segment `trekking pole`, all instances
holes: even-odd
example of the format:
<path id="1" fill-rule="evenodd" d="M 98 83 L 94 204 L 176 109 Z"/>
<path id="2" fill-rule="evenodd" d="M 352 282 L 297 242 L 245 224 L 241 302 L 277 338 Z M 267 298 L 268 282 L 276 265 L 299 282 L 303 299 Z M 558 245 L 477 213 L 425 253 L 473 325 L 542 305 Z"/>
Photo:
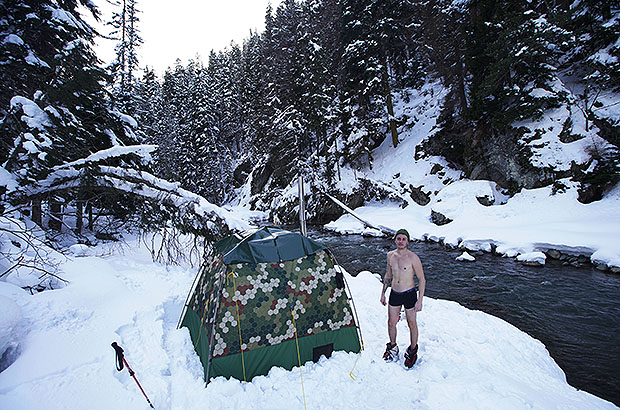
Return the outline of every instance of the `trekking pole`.
<path id="1" fill-rule="evenodd" d="M 153 405 L 135 376 L 135 372 L 131 368 L 124 357 L 124 351 L 115 341 L 111 345 L 114 349 L 116 353 L 116 367 L 118 371 L 122 371 L 124 366 L 126 366 L 128 370 L 130 375 L 135 381 L 151 408 L 155 408 Z"/>

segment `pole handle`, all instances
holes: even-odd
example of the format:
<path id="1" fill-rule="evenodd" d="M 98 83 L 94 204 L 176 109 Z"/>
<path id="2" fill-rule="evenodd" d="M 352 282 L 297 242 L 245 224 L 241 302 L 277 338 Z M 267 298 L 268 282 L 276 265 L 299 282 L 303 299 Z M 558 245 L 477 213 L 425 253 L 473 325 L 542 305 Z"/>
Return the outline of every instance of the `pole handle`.
<path id="1" fill-rule="evenodd" d="M 124 361 L 125 363 L 124 354 L 124 350 L 116 343 L 118 342 L 113 342 L 111 345 L 115 351 L 115 354 L 116 368 L 118 371 L 122 371 L 124 367 Z"/>

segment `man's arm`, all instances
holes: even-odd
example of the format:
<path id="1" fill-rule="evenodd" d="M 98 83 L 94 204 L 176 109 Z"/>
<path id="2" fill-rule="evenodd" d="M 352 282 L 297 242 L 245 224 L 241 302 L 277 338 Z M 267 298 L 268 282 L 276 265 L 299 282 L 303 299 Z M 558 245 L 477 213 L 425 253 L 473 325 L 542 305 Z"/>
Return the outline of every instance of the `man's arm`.
<path id="1" fill-rule="evenodd" d="M 390 262 L 391 254 L 392 253 L 388 252 L 387 261 L 387 266 L 386 273 L 383 279 L 383 286 L 380 299 L 381 303 L 385 306 L 386 305 L 385 292 L 389 286 L 390 287 L 391 287 L 393 276 Z"/>
<path id="2" fill-rule="evenodd" d="M 416 275 L 418 279 L 419 287 L 419 292 L 417 301 L 414 307 L 416 312 L 422 311 L 422 302 L 425 290 L 425 286 L 426 282 L 421 262 L 418 256 L 414 254 L 414 260 L 412 266 Z"/>

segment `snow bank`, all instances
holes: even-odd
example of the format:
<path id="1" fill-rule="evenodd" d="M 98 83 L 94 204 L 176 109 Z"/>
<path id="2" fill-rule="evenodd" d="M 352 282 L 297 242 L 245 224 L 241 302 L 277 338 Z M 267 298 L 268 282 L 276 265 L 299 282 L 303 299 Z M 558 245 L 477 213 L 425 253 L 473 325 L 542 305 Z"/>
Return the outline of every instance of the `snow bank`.
<path id="1" fill-rule="evenodd" d="M 557 181 L 568 188 L 553 194 L 551 187 L 524 190 L 510 198 L 500 191 L 494 181 L 464 180 L 463 173 L 454 169 L 444 158 L 419 155 L 423 142 L 437 132 L 437 122 L 447 90 L 438 82 L 429 82 L 417 90 L 408 90 L 395 96 L 395 117 L 405 114 L 409 121 L 398 128 L 400 141 L 396 149 L 387 135 L 379 147 L 372 151 L 373 165 L 357 171 L 343 166 L 340 170 L 341 180 L 335 185 L 343 194 L 352 192 L 361 179 L 368 179 L 408 204 L 403 210 L 399 204 L 370 202 L 353 211 L 374 226 L 384 226 L 392 229 L 405 228 L 418 240 L 432 240 L 471 251 L 493 251 L 511 257 L 529 253 L 556 250 L 569 255 L 585 255 L 600 268 L 611 267 L 620 271 L 620 185 L 602 200 L 586 205 L 577 200 L 577 184 L 568 179 Z M 547 111 L 538 119 L 519 122 L 512 126 L 528 128 L 520 143 L 532 151 L 531 165 L 569 171 L 572 163 L 585 164 L 591 160 L 591 147 L 603 150 L 611 146 L 597 135 L 598 129 L 591 124 L 587 126 L 583 113 L 576 109 L 578 95 L 583 91 L 572 84 L 556 79 L 551 86 L 551 95 L 568 95 L 569 103 Z M 605 92 L 597 97 L 603 105 L 595 111 L 615 124 L 620 116 L 617 93 Z M 348 214 L 325 226 L 335 231 L 348 234 L 364 232 L 364 226 Z M 532 96 L 543 97 L 550 91 L 532 88 Z M 439 226 L 431 222 L 431 215 L 435 215 L 435 222 L 447 224 Z M 567 131 L 572 138 L 563 138 Z"/>
<path id="2" fill-rule="evenodd" d="M 65 288 L 31 295 L 0 287 L 0 295 L 19 305 L 29 332 L 24 338 L 20 355 L 14 363 L 0 374 L 0 402 L 4 408 L 15 410 L 36 409 L 147 409 L 148 405 L 127 370 L 116 372 L 111 342 L 116 341 L 125 349 L 125 356 L 156 409 L 246 408 L 251 409 L 302 408 L 304 401 L 299 368 L 287 371 L 277 367 L 248 383 L 216 377 L 205 389 L 202 368 L 186 329 L 175 329 L 195 273 L 194 269 L 152 263 L 149 251 L 136 241 L 121 254 L 98 249 L 93 253 L 110 255 L 105 257 L 81 257 L 64 264 L 65 277 L 71 281 Z M 419 362 L 409 371 L 400 363 L 385 363 L 381 358 L 386 341 L 386 308 L 379 303 L 380 281 L 371 272 L 362 272 L 355 278 L 345 274 L 356 304 L 366 349 L 360 354 L 335 352 L 332 357 L 301 366 L 305 399 L 308 409 L 383 408 L 397 409 L 490 408 L 515 409 L 614 409 L 615 405 L 567 385 L 562 371 L 551 358 L 542 344 L 504 321 L 478 311 L 468 310 L 454 302 L 425 298 L 423 310 L 419 313 L 420 339 Z M 408 344 L 407 324 L 400 320 L 397 339 L 402 351 Z"/>
<path id="3" fill-rule="evenodd" d="M 22 313 L 20 307 L 12 300 L 7 297 L 0 295 L 0 311 L 4 312 L 0 318 L 0 357 L 4 356 L 9 349 L 15 349 L 20 342 L 16 336 L 18 333 L 18 329 L 22 320 Z M 4 364 L 4 360 L 0 360 L 0 370 L 9 367 Z"/>
<path id="4" fill-rule="evenodd" d="M 603 200 L 587 204 L 578 203 L 576 186 L 568 181 L 564 181 L 568 187 L 565 192 L 553 193 L 550 187 L 522 191 L 509 199 L 499 198 L 488 181 L 472 181 L 462 180 L 449 185 L 439 192 L 433 202 L 423 207 L 413 203 L 402 210 L 398 205 L 389 203 L 371 203 L 354 211 L 371 223 L 397 229 L 402 227 L 408 229 L 412 237 L 420 240 L 431 239 L 472 251 L 481 250 L 489 252 L 495 247 L 495 252 L 511 257 L 532 252 L 544 252 L 553 249 L 570 254 L 590 256 L 592 263 L 620 268 L 620 215 L 620 186 L 608 193 Z M 348 214 L 328 224 L 326 228 L 342 233 L 362 233 L 364 226 Z M 431 222 L 431 210 L 441 210 L 452 222 L 439 226 Z M 495 205 L 483 206 L 477 198 L 483 195 L 489 195 Z"/>
<path id="5" fill-rule="evenodd" d="M 13 300 L 26 296 L 21 288 L 0 281 L 0 311 L 3 313 L 0 316 L 0 373 L 13 363 L 18 355 L 20 345 L 26 332 L 26 328 L 21 307 Z"/>

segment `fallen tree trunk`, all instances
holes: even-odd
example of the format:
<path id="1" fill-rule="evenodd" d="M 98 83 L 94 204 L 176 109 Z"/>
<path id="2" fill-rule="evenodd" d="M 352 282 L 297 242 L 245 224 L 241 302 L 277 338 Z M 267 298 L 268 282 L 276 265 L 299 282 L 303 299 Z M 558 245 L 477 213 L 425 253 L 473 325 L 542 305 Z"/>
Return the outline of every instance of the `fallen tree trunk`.
<path id="1" fill-rule="evenodd" d="M 147 172 L 117 167 L 89 164 L 88 170 L 79 164 L 73 167 L 64 167 L 50 174 L 46 179 L 31 185 L 25 186 L 16 191 L 13 196 L 17 202 L 23 203 L 32 199 L 70 189 L 78 189 L 84 185 L 86 180 L 89 189 L 96 188 L 115 190 L 132 194 L 169 206 L 180 213 L 180 218 L 188 223 L 186 228 L 210 239 L 217 239 L 227 235 L 232 231 L 246 230 L 250 227 L 246 222 L 235 217 L 231 212 L 211 203 L 201 196 L 181 188 L 178 183 L 173 183 L 159 178 Z"/>
<path id="2" fill-rule="evenodd" d="M 333 201 L 333 202 L 362 223 L 366 227 L 377 230 L 389 236 L 393 236 L 396 231 L 388 227 L 381 225 L 375 225 L 364 219 L 358 214 L 353 210 L 336 198 L 329 194 L 325 192 L 322 193 Z"/>

